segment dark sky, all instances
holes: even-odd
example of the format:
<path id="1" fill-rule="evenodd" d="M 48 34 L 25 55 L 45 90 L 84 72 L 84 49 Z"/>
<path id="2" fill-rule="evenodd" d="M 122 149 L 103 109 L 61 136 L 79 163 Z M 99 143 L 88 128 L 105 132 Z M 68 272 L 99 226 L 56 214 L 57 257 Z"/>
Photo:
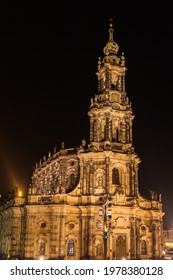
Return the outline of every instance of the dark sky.
<path id="1" fill-rule="evenodd" d="M 133 142 L 135 149 L 141 160 L 139 167 L 139 188 L 142 195 L 149 197 L 149 190 L 153 189 L 162 194 L 165 228 L 172 226 L 173 222 L 173 128 L 173 108 L 172 104 L 173 84 L 172 74 L 173 60 L 173 29 L 171 7 L 166 3 L 151 7 L 151 3 L 141 2 L 137 7 L 131 0 L 129 6 L 114 1 L 97 5 L 93 8 L 82 1 L 78 6 L 71 1 L 61 6 L 52 1 L 43 2 L 31 1 L 26 1 L 22 4 L 18 1 L 8 1 L 0 7 L 0 189 L 1 193 L 7 192 L 15 185 L 25 187 L 29 185 L 35 163 L 55 147 L 60 148 L 62 139 L 67 147 L 75 147 L 81 145 L 81 139 L 85 138 L 89 143 L 89 118 L 86 114 L 89 110 L 90 100 L 97 92 L 97 80 L 96 76 L 98 56 L 103 56 L 103 48 L 108 40 L 108 30 L 109 18 L 114 19 L 114 39 L 119 44 L 120 52 L 125 51 L 127 72 L 126 77 L 126 91 L 131 102 L 135 117 L 133 127 Z"/>

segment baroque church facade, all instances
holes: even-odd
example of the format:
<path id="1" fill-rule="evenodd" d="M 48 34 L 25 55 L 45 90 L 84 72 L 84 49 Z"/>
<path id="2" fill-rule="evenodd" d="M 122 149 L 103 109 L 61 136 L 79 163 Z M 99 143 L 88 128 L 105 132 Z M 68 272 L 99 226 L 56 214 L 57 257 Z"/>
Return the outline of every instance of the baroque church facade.
<path id="1" fill-rule="evenodd" d="M 1 199 L 0 210 L 0 252 L 4 258 L 13 259 L 61 259 L 74 260 L 91 259 L 95 260 L 102 259 L 161 259 L 163 248 L 163 216 L 161 195 L 157 196 L 156 192 L 151 192 L 151 200 L 145 198 L 139 193 L 138 178 L 138 168 L 140 160 L 134 149 L 132 142 L 132 126 L 134 117 L 130 103 L 125 90 L 125 79 L 126 71 L 124 54 L 118 55 L 119 47 L 114 40 L 114 28 L 110 20 L 108 41 L 103 50 L 103 59 L 99 58 L 97 75 L 98 83 L 98 93 L 91 99 L 90 108 L 88 114 L 90 121 L 90 141 L 88 145 L 83 139 L 80 148 L 65 148 L 63 142 L 59 151 L 55 150 L 37 164 L 32 177 L 32 183 L 28 190 L 26 197 L 22 197 L 19 192 L 15 191 L 7 195 L 5 199 Z"/>

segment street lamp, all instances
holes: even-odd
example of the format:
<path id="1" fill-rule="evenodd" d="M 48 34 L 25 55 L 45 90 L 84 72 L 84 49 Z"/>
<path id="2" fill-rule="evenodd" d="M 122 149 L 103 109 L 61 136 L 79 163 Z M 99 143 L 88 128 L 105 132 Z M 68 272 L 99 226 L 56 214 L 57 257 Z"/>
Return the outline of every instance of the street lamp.
<path id="1" fill-rule="evenodd" d="M 101 223 L 101 224 L 103 228 L 103 235 L 104 251 L 104 259 L 107 260 L 107 243 L 108 239 L 109 231 L 111 227 L 111 222 L 112 214 L 111 205 L 112 207 L 110 200 L 112 199 L 108 197 L 106 200 L 106 201 L 99 210 L 99 216 L 102 220 L 103 218 L 103 223 Z"/>

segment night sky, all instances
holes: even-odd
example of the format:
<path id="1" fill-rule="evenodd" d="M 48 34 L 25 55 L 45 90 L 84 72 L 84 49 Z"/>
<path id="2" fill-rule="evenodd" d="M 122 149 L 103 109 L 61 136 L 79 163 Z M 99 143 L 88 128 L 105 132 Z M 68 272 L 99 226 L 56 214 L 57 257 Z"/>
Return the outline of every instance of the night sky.
<path id="1" fill-rule="evenodd" d="M 154 190 L 162 194 L 164 217 L 164 228 L 170 228 L 173 224 L 173 133 L 173 108 L 172 104 L 173 86 L 172 72 L 173 64 L 173 29 L 171 7 L 165 4 L 152 7 L 145 2 L 140 2 L 140 6 L 135 6 L 131 0 L 131 5 L 119 4 L 114 1 L 92 7 L 83 2 L 78 6 L 70 2 L 60 6 L 51 1 L 44 2 L 26 1 L 22 4 L 17 1 L 9 1 L 0 8 L 0 192 L 4 194 L 16 185 L 26 189 L 30 183 L 34 165 L 50 151 L 53 152 L 55 145 L 59 150 L 63 139 L 66 148 L 79 146 L 84 137 L 89 144 L 89 118 L 87 114 L 90 104 L 90 100 L 97 92 L 97 62 L 99 56 L 103 57 L 103 48 L 108 40 L 109 17 L 114 20 L 114 39 L 120 47 L 119 56 L 124 50 L 126 59 L 126 89 L 135 116 L 133 124 L 133 143 L 136 152 L 141 160 L 139 167 L 139 189 L 141 194 L 149 199 L 149 190 Z"/>

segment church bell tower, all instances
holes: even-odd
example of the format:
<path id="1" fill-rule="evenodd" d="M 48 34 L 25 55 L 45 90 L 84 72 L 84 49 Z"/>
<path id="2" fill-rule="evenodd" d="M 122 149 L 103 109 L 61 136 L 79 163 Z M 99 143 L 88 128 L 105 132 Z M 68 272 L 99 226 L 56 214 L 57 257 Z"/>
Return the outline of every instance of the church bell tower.
<path id="1" fill-rule="evenodd" d="M 132 109 L 125 91 L 125 75 L 126 71 L 124 54 L 123 52 L 119 58 L 118 54 L 119 48 L 118 44 L 114 41 L 113 36 L 114 30 L 112 21 L 110 19 L 109 30 L 109 39 L 103 50 L 105 55 L 103 59 L 99 58 L 98 63 L 98 70 L 97 74 L 98 84 L 98 93 L 91 100 L 90 110 L 88 114 L 90 117 L 90 149 L 96 151 L 101 151 L 105 150 L 130 152 L 132 149 L 132 122 L 134 117 L 132 114 Z"/>

